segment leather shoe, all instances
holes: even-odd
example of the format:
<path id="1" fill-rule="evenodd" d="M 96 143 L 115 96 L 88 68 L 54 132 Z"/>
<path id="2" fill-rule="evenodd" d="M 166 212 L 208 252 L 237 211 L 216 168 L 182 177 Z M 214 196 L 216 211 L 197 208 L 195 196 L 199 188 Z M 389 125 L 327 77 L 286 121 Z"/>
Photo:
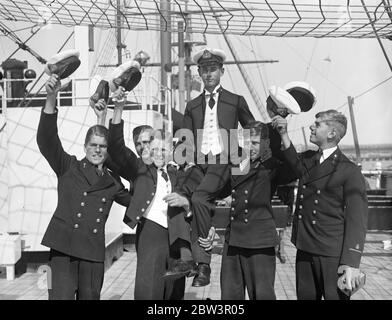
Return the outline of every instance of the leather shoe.
<path id="1" fill-rule="evenodd" d="M 210 279 L 211 269 L 209 264 L 201 263 L 199 263 L 197 269 L 197 274 L 194 278 L 192 284 L 193 287 L 199 287 L 206 286 L 210 284 Z"/>
<path id="2" fill-rule="evenodd" d="M 181 259 L 177 259 L 173 264 L 169 270 L 167 270 L 163 277 L 167 279 L 169 278 L 174 280 L 175 279 L 180 278 L 184 276 L 191 277 L 195 276 L 197 273 L 197 268 L 196 264 L 193 260 L 189 261 L 185 261 Z"/>

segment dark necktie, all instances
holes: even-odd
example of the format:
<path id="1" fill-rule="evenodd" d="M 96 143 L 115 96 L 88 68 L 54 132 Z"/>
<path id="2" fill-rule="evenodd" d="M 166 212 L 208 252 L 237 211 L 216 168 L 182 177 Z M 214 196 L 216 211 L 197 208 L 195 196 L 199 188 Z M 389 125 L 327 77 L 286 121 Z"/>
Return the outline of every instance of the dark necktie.
<path id="1" fill-rule="evenodd" d="M 212 93 L 211 92 L 210 97 L 208 104 L 211 109 L 214 107 L 215 103 L 214 96 L 216 94 Z"/>
<path id="2" fill-rule="evenodd" d="M 323 154 L 321 149 L 319 149 L 315 155 L 315 160 L 314 160 L 316 165 L 320 164 L 320 160 L 322 155 Z"/>
<path id="3" fill-rule="evenodd" d="M 163 177 L 166 182 L 168 182 L 169 179 L 167 173 L 163 170 L 165 169 L 160 168 L 159 170 L 161 174 L 162 178 Z"/>

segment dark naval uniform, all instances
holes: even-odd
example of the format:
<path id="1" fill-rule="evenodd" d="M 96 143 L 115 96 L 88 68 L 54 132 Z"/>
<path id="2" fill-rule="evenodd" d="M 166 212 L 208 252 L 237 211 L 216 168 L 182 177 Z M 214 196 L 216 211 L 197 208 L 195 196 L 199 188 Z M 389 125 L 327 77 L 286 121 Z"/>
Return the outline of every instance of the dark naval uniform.
<path id="1" fill-rule="evenodd" d="M 251 162 L 249 172 L 242 175 L 231 175 L 231 193 L 232 199 L 230 213 L 230 223 L 226 229 L 224 249 L 222 254 L 221 277 L 221 291 L 223 300 L 236 300 L 245 298 L 245 286 L 250 300 L 257 299 L 276 299 L 274 288 L 275 272 L 276 266 L 275 247 L 279 242 L 271 202 L 271 182 L 278 183 L 286 183 L 295 178 L 294 174 L 288 166 L 275 158 L 271 158 L 263 162 L 259 160 Z M 291 154 L 295 156 L 295 149 Z"/>
<path id="2" fill-rule="evenodd" d="M 198 233 L 201 237 L 206 238 L 211 226 L 211 215 L 213 208 L 213 202 L 220 194 L 222 190 L 230 178 L 229 164 L 219 164 L 219 155 L 217 155 L 217 164 L 206 164 L 201 166 L 205 174 L 204 178 L 193 194 L 192 199 L 193 210 L 196 220 L 198 229 Z M 226 129 L 230 138 L 230 129 L 237 129 L 239 122 L 243 126 L 255 119 L 250 111 L 245 99 L 241 96 L 220 88 L 219 97 L 217 104 L 217 126 L 221 129 Z M 194 137 L 195 145 L 198 138 L 197 133 L 197 129 L 204 129 L 204 122 L 206 107 L 206 102 L 204 90 L 200 95 L 187 103 L 183 121 L 183 127 L 192 131 Z M 203 256 L 205 250 L 200 250 L 200 255 L 199 262 L 210 263 L 210 255 Z M 228 155 L 230 150 L 225 149 L 224 152 Z M 197 150 L 197 154 L 200 154 L 200 150 Z"/>
<path id="3" fill-rule="evenodd" d="M 103 280 L 105 252 L 105 225 L 113 200 L 125 206 L 129 204 L 130 195 L 118 179 L 104 167 L 103 175 L 98 175 L 95 167 L 86 159 L 79 161 L 75 157 L 68 154 L 64 151 L 58 136 L 57 125 L 57 113 L 49 114 L 42 112 L 37 134 L 37 142 L 40 150 L 58 177 L 58 202 L 57 207 L 42 240 L 42 244 L 50 248 L 50 264 L 52 275 L 52 289 L 49 289 L 49 299 L 74 299 L 76 291 L 78 299 L 99 299 Z"/>
<path id="4" fill-rule="evenodd" d="M 296 270 L 297 299 L 320 299 L 322 295 L 326 299 L 343 299 L 347 297 L 337 289 L 338 276 L 337 271 L 339 265 L 347 265 L 358 269 L 364 246 L 366 232 L 368 211 L 365 180 L 359 168 L 353 163 L 338 149 L 320 164 L 318 152 L 308 151 L 297 157 L 289 159 L 299 178 L 300 176 L 292 233 L 292 242 L 297 247 Z"/>
<path id="5" fill-rule="evenodd" d="M 157 168 L 153 165 L 146 165 L 125 145 L 123 133 L 123 121 L 119 124 L 109 124 L 109 151 L 113 160 L 118 164 L 122 172 L 128 172 L 124 178 L 133 181 L 133 192 L 130 204 L 126 212 L 124 220 L 132 229 L 137 225 L 136 235 L 137 267 L 135 285 L 135 299 L 140 300 L 183 299 L 185 287 L 185 277 L 174 281 L 165 281 L 162 277 L 174 260 L 179 258 L 179 252 L 171 246 L 177 239 L 182 239 L 190 243 L 190 225 L 184 216 L 184 208 L 168 207 L 167 214 L 168 229 L 151 220 L 142 217 L 155 197 L 157 185 Z M 177 191 L 179 185 L 187 183 L 188 178 L 192 180 L 194 176 L 188 175 L 184 177 L 182 172 L 178 172 L 176 168 L 168 165 L 167 171 L 172 187 L 172 192 Z M 198 168 L 194 166 L 190 170 L 200 177 L 195 179 L 201 179 L 202 174 L 197 172 Z M 190 190 L 180 188 L 185 191 L 181 194 L 190 198 Z"/>

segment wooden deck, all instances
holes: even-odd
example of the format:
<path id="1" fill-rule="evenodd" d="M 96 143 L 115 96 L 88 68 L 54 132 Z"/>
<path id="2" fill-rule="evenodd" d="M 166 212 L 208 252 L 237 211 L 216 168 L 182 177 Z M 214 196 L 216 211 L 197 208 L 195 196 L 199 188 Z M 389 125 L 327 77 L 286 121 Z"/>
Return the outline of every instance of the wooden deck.
<path id="1" fill-rule="evenodd" d="M 382 240 L 392 239 L 392 231 L 377 232 L 369 232 L 366 239 L 365 250 L 362 260 L 361 267 L 367 275 L 367 282 L 364 288 L 358 291 L 351 299 L 356 300 L 392 300 L 392 250 L 384 250 Z M 133 246 L 127 246 L 123 255 L 107 270 L 101 296 L 101 300 L 133 300 L 134 282 L 136 263 L 136 254 Z M 6 281 L 5 268 L 0 268 L 0 300 L 47 300 L 47 292 L 42 285 L 42 274 L 30 272 L 18 276 L 12 281 Z M 284 236 L 287 259 L 283 265 L 278 259 L 275 286 L 276 295 L 278 300 L 295 300 L 295 254 L 296 250 L 289 240 L 291 229 L 287 228 Z M 190 300 L 209 299 L 220 300 L 220 286 L 219 282 L 222 244 L 217 238 L 212 261 L 211 284 L 205 287 L 196 288 L 191 286 L 192 279 L 187 279 L 185 299 Z"/>

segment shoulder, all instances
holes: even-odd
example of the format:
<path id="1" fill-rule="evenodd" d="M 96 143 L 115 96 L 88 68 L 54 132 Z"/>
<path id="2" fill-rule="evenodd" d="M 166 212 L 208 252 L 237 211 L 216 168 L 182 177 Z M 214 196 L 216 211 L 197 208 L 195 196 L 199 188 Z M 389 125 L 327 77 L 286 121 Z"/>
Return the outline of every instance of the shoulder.
<path id="1" fill-rule="evenodd" d="M 198 96 L 188 102 L 186 106 L 186 109 L 190 111 L 191 110 L 196 107 L 199 106 L 202 101 L 202 98 L 203 96 L 201 92 Z"/>
<path id="2" fill-rule="evenodd" d="M 242 96 L 229 91 L 223 88 L 222 87 L 221 94 L 221 98 L 220 96 L 221 101 L 223 101 L 229 103 L 234 103 L 236 104 L 241 101 L 245 101 L 244 97 Z"/>

